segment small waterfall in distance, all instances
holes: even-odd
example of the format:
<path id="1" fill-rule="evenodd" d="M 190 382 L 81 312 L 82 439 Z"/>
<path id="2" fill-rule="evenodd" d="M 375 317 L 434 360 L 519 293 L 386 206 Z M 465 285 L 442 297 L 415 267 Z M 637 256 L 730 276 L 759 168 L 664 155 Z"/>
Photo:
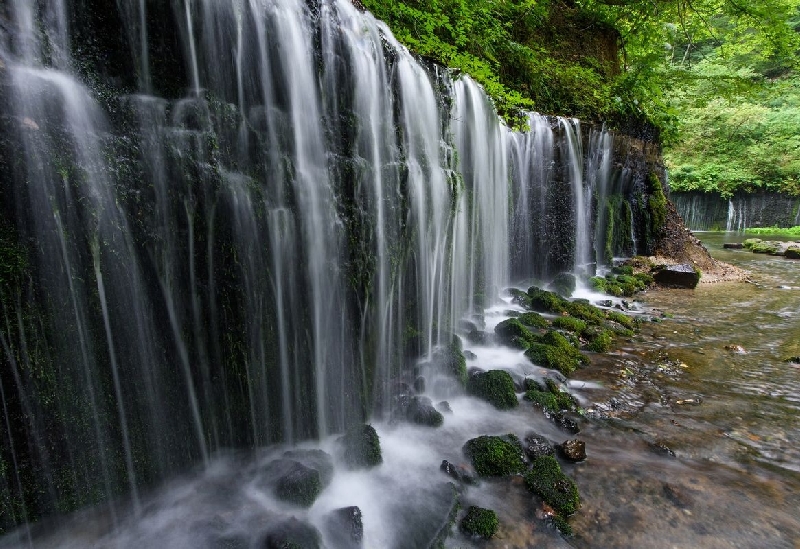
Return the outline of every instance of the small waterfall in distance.
<path id="1" fill-rule="evenodd" d="M 363 420 L 387 415 L 396 386 L 407 381 L 416 360 L 450 344 L 459 321 L 497 303 L 507 285 L 602 263 L 596 242 L 605 229 L 596 204 L 610 193 L 613 137 L 602 128 L 583 131 L 578 121 L 530 114 L 528 132 L 512 132 L 497 116 L 488 97 L 474 81 L 422 63 L 396 42 L 386 26 L 342 0 L 299 1 L 175 0 L 162 12 L 142 0 L 117 0 L 133 75 L 127 87 L 94 89 L 86 79 L 70 33 L 82 14 L 70 0 L 14 1 L 0 47 L 3 132 L 19 156 L 8 170 L 2 200 L 22 243 L 29 247 L 30 283 L 3 297 L 2 398 L 7 421 L 2 430 L 6 491 L 17 494 L 29 482 L 44 496 L 32 503 L 38 516 L 114 498 L 170 477 L 224 449 L 322 438 Z M 184 70 L 167 81 L 167 61 L 153 53 L 167 34 L 178 42 Z M 17 509 L 5 525 L 27 522 L 25 509 Z"/>

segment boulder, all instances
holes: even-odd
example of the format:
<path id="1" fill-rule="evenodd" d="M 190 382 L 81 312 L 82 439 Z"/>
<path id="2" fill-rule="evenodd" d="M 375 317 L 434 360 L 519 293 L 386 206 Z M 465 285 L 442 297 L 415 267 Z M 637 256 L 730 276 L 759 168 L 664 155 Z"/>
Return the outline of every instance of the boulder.
<path id="1" fill-rule="evenodd" d="M 576 278 L 574 274 L 570 273 L 560 273 L 555 278 L 550 285 L 556 293 L 564 297 L 568 297 L 572 295 L 576 288 Z"/>
<path id="2" fill-rule="evenodd" d="M 524 478 L 527 488 L 537 494 L 558 513 L 567 516 L 573 514 L 577 509 L 580 503 L 580 497 L 574 481 L 563 473 L 555 457 L 551 456 L 543 456 L 533 460 L 529 471 L 525 474 Z"/>
<path id="3" fill-rule="evenodd" d="M 272 525 L 267 532 L 263 545 L 264 549 L 320 549 L 322 546 L 321 537 L 319 531 L 311 525 L 293 517 Z"/>
<path id="4" fill-rule="evenodd" d="M 468 394 L 475 396 L 492 404 L 498 409 L 503 410 L 514 408 L 518 405 L 513 379 L 508 372 L 501 370 L 492 370 L 474 374 L 469 377 L 466 388 Z"/>
<path id="5" fill-rule="evenodd" d="M 742 243 L 727 243 L 723 244 L 723 249 L 742 249 L 744 248 L 744 244 Z"/>
<path id="6" fill-rule="evenodd" d="M 398 492 L 387 494 L 388 500 L 387 516 L 392 518 L 383 525 L 388 534 L 387 538 L 395 541 L 385 549 L 431 548 L 443 546 L 444 541 L 449 533 L 459 507 L 459 491 L 452 482 L 440 482 L 421 487 L 402 489 Z"/>
<path id="7" fill-rule="evenodd" d="M 470 506 L 466 514 L 460 523 L 460 528 L 463 533 L 468 536 L 489 539 L 496 533 L 499 523 L 497 515 L 495 511 L 475 506 Z"/>
<path id="8" fill-rule="evenodd" d="M 479 476 L 503 476 L 520 473 L 524 468 L 524 455 L 520 441 L 516 436 L 510 434 L 503 436 L 490 436 L 484 435 L 467 441 L 463 448 L 464 453 L 471 461 Z"/>
<path id="9" fill-rule="evenodd" d="M 560 445 L 558 447 L 560 455 L 565 459 L 572 462 L 579 462 L 586 459 L 585 443 L 583 441 L 576 439 L 572 439 L 564 442 Z"/>
<path id="10" fill-rule="evenodd" d="M 409 422 L 424 426 L 435 427 L 441 426 L 444 420 L 443 416 L 433 405 L 430 399 L 426 397 L 411 397 L 405 410 L 405 417 Z"/>
<path id="11" fill-rule="evenodd" d="M 448 401 L 440 401 L 436 406 L 437 410 L 438 410 L 442 413 L 453 413 L 453 411 Z"/>
<path id="12" fill-rule="evenodd" d="M 458 482 L 471 485 L 476 483 L 476 480 L 474 476 L 470 474 L 466 467 L 454 464 L 446 460 L 443 460 L 440 466 L 440 470 L 444 472 L 449 476 Z"/>
<path id="13" fill-rule="evenodd" d="M 285 453 L 281 459 L 274 460 L 267 465 L 265 471 L 268 484 L 278 499 L 303 507 L 311 507 L 324 488 L 329 484 L 333 474 L 333 465 L 330 456 L 321 450 L 294 450 Z"/>
<path id="14" fill-rule="evenodd" d="M 694 289 L 700 281 L 700 274 L 691 264 L 680 264 L 678 265 L 666 266 L 656 272 L 654 276 L 655 282 L 663 286 L 672 287 Z"/>
<path id="15" fill-rule="evenodd" d="M 531 460 L 547 455 L 554 456 L 554 450 L 549 440 L 542 436 L 534 433 L 530 433 L 523 438 L 523 449 L 527 457 Z"/>
<path id="16" fill-rule="evenodd" d="M 362 513 L 359 507 L 355 506 L 350 506 L 334 510 L 329 513 L 325 522 L 328 540 L 330 541 L 330 546 L 337 549 L 360 549 L 363 545 L 363 530 Z"/>
<path id="17" fill-rule="evenodd" d="M 784 257 L 788 259 L 800 259 L 800 247 L 794 246 L 790 246 L 785 250 Z"/>
<path id="18" fill-rule="evenodd" d="M 337 440 L 342 447 L 343 451 L 343 458 L 348 467 L 352 469 L 367 468 L 373 467 L 382 463 L 382 457 L 379 436 L 373 427 L 369 425 L 361 425 L 352 428 L 344 435 Z"/>

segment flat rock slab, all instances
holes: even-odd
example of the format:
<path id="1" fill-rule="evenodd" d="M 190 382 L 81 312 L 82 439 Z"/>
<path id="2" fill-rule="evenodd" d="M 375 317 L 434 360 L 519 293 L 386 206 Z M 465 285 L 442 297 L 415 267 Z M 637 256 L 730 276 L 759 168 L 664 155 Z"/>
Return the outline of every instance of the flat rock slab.
<path id="1" fill-rule="evenodd" d="M 655 282 L 663 286 L 682 288 L 694 289 L 697 285 L 700 279 L 700 273 L 696 271 L 692 265 L 686 264 L 680 264 L 676 265 L 666 266 L 654 274 L 654 278 Z"/>

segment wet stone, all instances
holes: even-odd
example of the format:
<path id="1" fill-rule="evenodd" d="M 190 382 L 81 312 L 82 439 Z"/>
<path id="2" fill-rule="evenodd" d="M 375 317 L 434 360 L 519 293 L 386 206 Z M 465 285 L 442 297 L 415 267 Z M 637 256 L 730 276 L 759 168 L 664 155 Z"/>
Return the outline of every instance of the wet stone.
<path id="1" fill-rule="evenodd" d="M 523 440 L 523 449 L 527 457 L 532 460 L 542 456 L 550 455 L 554 455 L 554 450 L 549 440 L 543 436 L 533 433 L 532 433 L 525 436 Z"/>
<path id="2" fill-rule="evenodd" d="M 326 522 L 327 531 L 331 546 L 337 549 L 360 549 L 363 545 L 363 528 L 362 513 L 359 507 L 355 506 L 351 506 L 334 510 L 328 516 Z"/>
<path id="3" fill-rule="evenodd" d="M 440 401 L 436 406 L 437 410 L 438 410 L 442 413 L 453 413 L 453 411 L 448 401 Z"/>
<path id="4" fill-rule="evenodd" d="M 576 434 L 580 432 L 580 429 L 576 421 L 568 417 L 562 413 L 556 413 L 551 416 L 552 421 L 561 429 L 571 434 Z"/>
<path id="5" fill-rule="evenodd" d="M 560 455 L 567 460 L 573 462 L 579 462 L 586 459 L 585 443 L 583 441 L 576 439 L 572 439 L 566 441 L 560 445 L 558 447 Z"/>
<path id="6" fill-rule="evenodd" d="M 462 353 L 465 358 L 466 359 L 473 360 L 477 359 L 477 355 L 471 351 L 467 350 L 466 350 Z"/>
<path id="7" fill-rule="evenodd" d="M 320 533 L 311 525 L 293 517 L 272 526 L 267 533 L 263 546 L 264 549 L 320 549 L 322 546 Z"/>
<path id="8" fill-rule="evenodd" d="M 663 483 L 663 492 L 666 498 L 676 506 L 683 509 L 690 507 L 692 503 L 691 498 L 681 489 L 669 483 Z"/>
<path id="9" fill-rule="evenodd" d="M 694 289 L 697 285 L 700 279 L 700 274 L 696 271 L 692 265 L 686 264 L 666 266 L 655 273 L 654 278 L 655 282 L 661 285 L 671 287 Z"/>
<path id="10" fill-rule="evenodd" d="M 439 469 L 455 480 L 467 484 L 476 484 L 476 478 L 470 474 L 466 467 L 454 464 L 446 460 L 443 460 Z"/>

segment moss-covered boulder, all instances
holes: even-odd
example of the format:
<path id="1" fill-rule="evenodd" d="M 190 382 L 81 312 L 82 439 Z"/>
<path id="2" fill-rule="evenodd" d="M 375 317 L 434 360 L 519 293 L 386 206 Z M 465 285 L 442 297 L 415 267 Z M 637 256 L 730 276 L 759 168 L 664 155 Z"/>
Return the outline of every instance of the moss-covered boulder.
<path id="1" fill-rule="evenodd" d="M 527 312 L 517 316 L 516 319 L 525 326 L 539 329 L 546 328 L 549 326 L 548 320 L 544 318 L 541 314 L 534 312 Z"/>
<path id="2" fill-rule="evenodd" d="M 605 317 L 605 312 L 601 309 L 593 305 L 587 299 L 576 299 L 576 300 L 566 302 L 565 309 L 568 314 L 574 317 L 585 321 L 589 323 L 594 323 L 601 322 Z"/>
<path id="3" fill-rule="evenodd" d="M 539 343 L 533 343 L 525 353 L 526 357 L 534 363 L 549 368 L 555 369 L 565 375 L 569 375 L 578 367 L 589 362 L 588 358 L 577 349 L 561 334 L 551 330 L 539 339 Z"/>
<path id="4" fill-rule="evenodd" d="M 298 462 L 293 462 L 290 470 L 277 481 L 275 488 L 275 496 L 284 501 L 289 502 L 302 507 L 311 507 L 322 490 L 322 482 L 320 474 L 316 469 L 307 467 Z"/>
<path id="5" fill-rule="evenodd" d="M 518 405 L 513 379 L 508 372 L 501 370 L 490 370 L 485 372 L 481 372 L 471 375 L 468 379 L 466 388 L 468 394 L 475 396 L 492 404 L 498 409 L 503 410 L 514 408 Z"/>
<path id="6" fill-rule="evenodd" d="M 574 292 L 576 288 L 576 278 L 574 274 L 570 273 L 559 273 L 554 279 L 549 286 L 558 294 L 564 297 L 570 297 Z"/>
<path id="7" fill-rule="evenodd" d="M 320 549 L 322 546 L 321 536 L 318 530 L 311 525 L 295 518 L 290 518 L 278 523 L 271 525 L 266 535 L 263 545 L 264 549 Z"/>
<path id="8" fill-rule="evenodd" d="M 587 329 L 587 324 L 585 321 L 569 316 L 562 316 L 553 320 L 552 325 L 554 327 L 577 334 L 580 334 Z"/>
<path id="9" fill-rule="evenodd" d="M 470 460 L 479 476 L 505 476 L 522 472 L 525 466 L 522 447 L 520 441 L 516 436 L 510 434 L 505 436 L 492 436 L 484 435 L 467 441 L 463 448 L 463 452 Z"/>
<path id="10" fill-rule="evenodd" d="M 530 469 L 524 477 L 527 488 L 539 496 L 558 513 L 566 516 L 574 513 L 580 505 L 580 497 L 576 486 L 573 480 L 563 473 L 557 460 L 552 456 L 542 456 L 532 461 Z"/>
<path id="11" fill-rule="evenodd" d="M 530 299 L 530 306 L 533 311 L 544 312 L 558 314 L 565 312 L 569 301 L 555 293 L 551 292 L 533 286 L 528 289 L 528 295 Z"/>
<path id="12" fill-rule="evenodd" d="M 531 309 L 531 299 L 529 295 L 524 291 L 520 290 L 516 288 L 510 288 L 508 291 L 512 298 L 512 302 L 521 306 L 526 309 Z"/>
<path id="13" fill-rule="evenodd" d="M 577 409 L 577 404 L 573 396 L 564 391 L 561 391 L 557 384 L 552 379 L 546 379 L 546 388 L 532 387 L 525 392 L 524 399 L 533 403 L 547 413 L 556 413 L 564 411 L 573 411 Z"/>
<path id="14" fill-rule="evenodd" d="M 379 437 L 374 428 L 370 425 L 359 425 L 348 430 L 346 434 L 339 438 L 339 442 L 343 450 L 343 459 L 347 466 L 353 469 L 368 468 L 382 464 L 382 456 Z"/>
<path id="15" fill-rule="evenodd" d="M 431 427 L 438 427 L 442 425 L 444 421 L 444 416 L 433 406 L 432 402 L 429 398 L 421 396 L 405 397 L 398 413 L 409 422 L 419 425 Z"/>
<path id="16" fill-rule="evenodd" d="M 499 323 L 495 328 L 496 340 L 500 343 L 515 348 L 526 350 L 536 339 L 535 335 L 517 318 L 510 318 Z"/>
<path id="17" fill-rule="evenodd" d="M 654 281 L 660 285 L 669 287 L 694 289 L 700 281 L 700 272 L 689 264 L 681 264 L 679 265 L 672 265 L 663 267 L 654 274 Z"/>
<path id="18" fill-rule="evenodd" d="M 614 336 L 612 331 L 598 327 L 593 327 L 584 333 L 588 341 L 588 350 L 593 352 L 604 353 L 609 351 L 613 342 Z"/>
<path id="19" fill-rule="evenodd" d="M 758 238 L 749 238 L 751 239 L 746 239 L 742 244 L 745 249 L 752 249 L 756 245 L 762 242 L 763 242 L 763 240 Z"/>
<path id="20" fill-rule="evenodd" d="M 350 506 L 331 511 L 326 518 L 325 524 L 329 540 L 331 541 L 331 546 L 340 549 L 360 549 L 363 545 L 363 528 L 362 513 L 359 507 L 355 506 Z"/>
<path id="21" fill-rule="evenodd" d="M 800 247 L 796 246 L 791 246 L 786 249 L 784 253 L 784 257 L 788 259 L 800 259 Z"/>
<path id="22" fill-rule="evenodd" d="M 437 347 L 433 353 L 432 362 L 439 370 L 453 377 L 462 385 L 466 382 L 467 376 L 467 371 L 466 360 L 461 349 L 460 340 L 456 339 L 457 343 L 454 342 L 449 345 Z"/>
<path id="23" fill-rule="evenodd" d="M 466 514 L 460 523 L 460 528 L 463 533 L 469 536 L 480 537 L 485 539 L 489 539 L 496 533 L 499 523 L 497 515 L 495 511 L 475 506 L 470 506 L 467 510 Z"/>

